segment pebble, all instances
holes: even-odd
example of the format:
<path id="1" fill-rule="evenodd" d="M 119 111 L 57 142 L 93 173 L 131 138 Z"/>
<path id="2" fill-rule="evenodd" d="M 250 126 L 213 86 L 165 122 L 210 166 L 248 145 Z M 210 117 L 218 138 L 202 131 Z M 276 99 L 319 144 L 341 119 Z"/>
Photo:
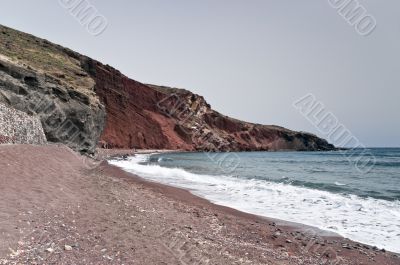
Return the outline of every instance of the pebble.
<path id="1" fill-rule="evenodd" d="M 344 244 L 343 243 L 342 248 L 348 249 L 352 249 L 350 245 Z"/>
<path id="2" fill-rule="evenodd" d="M 275 234 L 274 232 L 273 238 L 277 238 L 282 234 L 280 232 L 276 232 Z"/>
<path id="3" fill-rule="evenodd" d="M 103 258 L 110 260 L 110 261 L 114 259 L 108 255 L 104 255 Z"/>
<path id="4" fill-rule="evenodd" d="M 52 248 L 47 248 L 46 251 L 50 253 L 53 253 L 54 251 L 54 249 Z"/>
<path id="5" fill-rule="evenodd" d="M 67 251 L 71 251 L 72 250 L 72 246 L 66 245 L 65 244 L 64 249 Z"/>

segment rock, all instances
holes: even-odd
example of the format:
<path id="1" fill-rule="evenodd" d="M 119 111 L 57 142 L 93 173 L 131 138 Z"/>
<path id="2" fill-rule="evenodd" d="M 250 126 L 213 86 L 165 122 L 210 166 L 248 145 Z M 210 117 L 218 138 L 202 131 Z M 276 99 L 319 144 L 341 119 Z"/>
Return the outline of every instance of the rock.
<path id="1" fill-rule="evenodd" d="M 104 258 L 111 261 L 114 259 L 108 255 L 104 255 L 103 258 Z"/>
<path id="2" fill-rule="evenodd" d="M 51 142 L 63 143 L 75 150 L 84 153 L 93 153 L 100 140 L 103 147 L 109 148 L 180 149 L 192 151 L 260 151 L 293 150 L 301 151 L 334 150 L 335 146 L 312 134 L 293 131 L 279 126 L 255 124 L 237 120 L 223 115 L 212 109 L 203 97 L 183 89 L 143 84 L 125 76 L 118 70 L 65 48 L 24 33 L 0 25 L 0 29 L 8 34 L 1 35 L 0 52 L 4 57 L 0 62 L 0 102 L 10 107 L 39 117 L 47 140 Z M 11 55 L 17 54 L 17 60 L 6 59 Z M 227 171 L 232 169 L 231 163 L 227 163 Z M 40 60 L 34 59 L 40 56 Z"/>
<path id="3" fill-rule="evenodd" d="M 281 234 L 280 232 L 276 232 L 273 234 L 273 238 L 275 238 L 275 239 L 279 237 Z"/>
<path id="4" fill-rule="evenodd" d="M 65 244 L 64 249 L 67 251 L 71 251 L 73 249 L 72 246 L 66 245 Z"/>
<path id="5" fill-rule="evenodd" d="M 47 248 L 46 251 L 50 253 L 53 253 L 54 251 L 54 249 L 52 248 Z"/>
<path id="6" fill-rule="evenodd" d="M 83 56 L 49 42 L 45 43 L 40 39 L 35 37 L 0 25 L 0 29 L 11 33 L 0 39 L 0 102 L 8 107 L 21 111 L 30 115 L 36 115 L 40 120 L 46 139 L 51 142 L 63 143 L 77 151 L 90 153 L 94 151 L 101 133 L 104 127 L 106 113 L 104 107 L 93 90 L 95 84 L 94 80 L 87 76 L 76 76 L 75 72 L 85 72 L 80 60 Z M 16 59 L 12 60 L 6 55 L 15 53 L 20 54 Z M 15 43 L 10 47 L 6 47 L 7 42 Z M 41 56 L 44 58 L 35 59 Z"/>
<path id="7" fill-rule="evenodd" d="M 352 247 L 350 245 L 346 244 L 342 244 L 342 248 L 348 249 L 352 249 Z"/>
<path id="8" fill-rule="evenodd" d="M 87 64 L 95 70 L 92 76 L 96 82 L 95 90 L 104 104 L 108 114 L 105 128 L 100 140 L 110 147 L 126 148 L 181 149 L 192 151 L 238 151 L 301 150 L 331 150 L 336 149 L 326 141 L 311 134 L 293 131 L 280 127 L 275 126 L 257 125 L 234 119 L 223 115 L 213 110 L 203 97 L 183 89 L 141 84 L 124 76 L 117 70 L 93 60 L 88 60 Z M 135 123 L 128 122 L 135 119 Z"/>
<path id="9" fill-rule="evenodd" d="M 66 102 L 53 87 L 58 86 L 51 79 L 47 79 L 43 74 L 30 70 L 25 69 L 15 64 L 0 61 L 4 65 L 5 65 L 14 72 L 20 73 L 21 77 L 29 75 L 31 80 L 34 78 L 37 82 L 24 83 L 21 79 L 14 77 L 8 72 L 0 71 L 0 92 L 2 96 L 0 99 L 0 103 L 6 104 L 9 108 L 13 108 L 31 115 L 35 115 L 40 119 L 42 127 L 48 141 L 55 142 L 64 143 L 76 151 L 85 152 L 93 152 L 102 131 L 105 117 L 105 112 L 104 108 L 100 103 L 88 105 L 86 101 L 80 97 L 76 96 L 77 92 L 75 91 L 75 96 Z M 75 90 L 72 88 L 63 87 L 67 91 Z M 24 90 L 24 93 L 19 93 Z"/>

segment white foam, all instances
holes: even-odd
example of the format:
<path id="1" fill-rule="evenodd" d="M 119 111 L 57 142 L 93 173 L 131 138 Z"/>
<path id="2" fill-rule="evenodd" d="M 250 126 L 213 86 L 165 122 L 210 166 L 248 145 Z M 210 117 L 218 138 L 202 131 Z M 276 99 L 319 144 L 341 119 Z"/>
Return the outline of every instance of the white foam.
<path id="1" fill-rule="evenodd" d="M 293 186 L 286 184 L 269 182 L 255 179 L 251 180 L 238 178 L 230 176 L 218 176 L 194 174 L 179 168 L 167 168 L 156 165 L 142 165 L 138 163 L 148 160 L 148 156 L 138 156 L 123 160 L 113 160 L 109 162 L 125 170 L 150 180 L 188 189 L 195 194 L 203 197 L 217 204 L 231 207 L 249 213 L 305 224 L 334 232 L 353 240 L 400 253 L 400 201 L 392 202 L 370 198 L 362 198 L 354 195 L 348 196 L 317 190 Z"/>

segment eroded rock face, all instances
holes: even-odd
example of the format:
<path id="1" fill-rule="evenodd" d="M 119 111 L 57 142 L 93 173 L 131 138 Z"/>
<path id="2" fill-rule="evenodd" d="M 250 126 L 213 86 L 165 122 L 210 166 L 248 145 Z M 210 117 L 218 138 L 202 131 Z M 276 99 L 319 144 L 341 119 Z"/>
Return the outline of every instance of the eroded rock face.
<path id="1" fill-rule="evenodd" d="M 113 148 L 174 149 L 184 149 L 188 150 L 192 149 L 191 143 L 186 143 L 173 129 L 176 123 L 174 119 L 164 116 L 157 107 L 156 102 L 162 99 L 163 95 L 159 92 L 141 83 L 130 79 L 123 75 L 117 70 L 93 60 L 87 59 L 84 63 L 89 74 L 91 74 L 96 83 L 95 90 L 101 102 L 105 105 L 107 113 L 107 118 L 105 127 L 101 137 L 102 147 Z"/>
<path id="2" fill-rule="evenodd" d="M 70 147 L 77 151 L 90 153 L 94 152 L 98 140 L 104 126 L 105 114 L 104 108 L 101 103 L 91 102 L 89 97 L 63 84 L 53 77 L 30 70 L 10 61 L 0 60 L 0 102 L 10 107 L 32 115 L 34 114 L 38 116 L 42 124 L 47 140 L 51 142 L 65 143 Z"/>
<path id="3" fill-rule="evenodd" d="M 180 136 L 192 144 L 192 148 L 196 150 L 217 151 L 265 151 L 288 150 L 308 151 L 323 150 L 331 150 L 335 147 L 326 141 L 314 135 L 306 133 L 292 131 L 278 126 L 269 126 L 249 123 L 231 118 L 214 111 L 204 98 L 189 91 L 182 89 L 178 89 L 148 85 L 156 90 L 164 93 L 164 100 L 158 102 L 159 110 L 165 113 L 176 121 Z"/>
<path id="4" fill-rule="evenodd" d="M 107 113 L 107 121 L 101 137 L 101 146 L 108 148 L 126 148 L 175 149 L 194 151 L 265 151 L 288 150 L 310 151 L 321 150 L 333 150 L 334 146 L 312 134 L 292 131 L 278 126 L 268 126 L 249 123 L 230 118 L 214 111 L 204 98 L 187 90 L 151 85 L 146 85 L 128 78 L 112 67 L 104 65 L 87 57 L 82 64 L 95 81 L 95 90 L 101 102 L 105 105 Z"/>
<path id="5" fill-rule="evenodd" d="M 249 123 L 230 118 L 212 110 L 210 105 L 200 96 L 183 89 L 146 85 L 128 78 L 115 69 L 51 42 L 0 25 L 0 103 L 29 114 L 39 115 L 47 141 L 64 143 L 80 152 L 94 152 L 96 145 L 108 148 L 130 148 L 200 150 L 211 151 L 298 150 L 333 150 L 334 146 L 313 135 L 289 130 L 278 126 L 267 126 Z"/>
<path id="6" fill-rule="evenodd" d="M 78 152 L 93 153 L 104 126 L 106 111 L 94 91 L 95 82 L 86 71 L 81 63 L 85 57 L 73 51 L 40 38 L 0 25 L 0 102 L 8 106 L 29 114 L 35 114 L 39 116 L 48 141 L 64 143 Z"/>
<path id="7" fill-rule="evenodd" d="M 230 118 L 214 111 L 204 98 L 187 90 L 143 84 L 130 79 L 111 67 L 89 59 L 86 63 L 88 70 L 96 82 L 95 91 L 105 106 L 108 114 L 105 128 L 101 137 L 102 146 L 110 148 L 149 148 L 178 149 L 192 151 L 252 151 L 301 150 L 309 151 L 320 150 L 333 150 L 334 146 L 312 134 L 296 132 L 277 126 L 267 126 L 249 123 Z"/>

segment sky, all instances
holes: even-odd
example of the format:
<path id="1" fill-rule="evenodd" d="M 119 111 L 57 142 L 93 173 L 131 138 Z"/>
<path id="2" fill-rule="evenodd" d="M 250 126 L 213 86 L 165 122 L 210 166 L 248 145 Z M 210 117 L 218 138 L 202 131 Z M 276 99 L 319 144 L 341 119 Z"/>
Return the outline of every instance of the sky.
<path id="1" fill-rule="evenodd" d="M 293 102 L 311 93 L 316 101 L 324 104 L 324 111 L 334 114 L 338 124 L 345 126 L 360 143 L 370 147 L 400 147 L 400 51 L 400 15 L 400 0 L 375 1 L 371 0 L 351 0 L 365 8 L 364 21 L 376 21 L 376 27 L 367 35 L 360 35 L 363 24 L 352 25 L 329 3 L 343 0 L 240 0 L 205 0 L 199 1 L 177 0 L 113 0 L 44 0 L 38 1 L 15 0 L 1 2 L 0 24 L 26 32 L 70 48 L 116 68 L 129 77 L 140 82 L 184 88 L 203 96 L 215 110 L 232 117 L 256 123 L 280 125 L 294 130 L 307 131 L 328 139 L 324 132 L 293 106 Z M 95 36 L 66 6 L 76 1 L 85 1 L 96 9 L 96 14 L 107 20 L 107 28 Z"/>

